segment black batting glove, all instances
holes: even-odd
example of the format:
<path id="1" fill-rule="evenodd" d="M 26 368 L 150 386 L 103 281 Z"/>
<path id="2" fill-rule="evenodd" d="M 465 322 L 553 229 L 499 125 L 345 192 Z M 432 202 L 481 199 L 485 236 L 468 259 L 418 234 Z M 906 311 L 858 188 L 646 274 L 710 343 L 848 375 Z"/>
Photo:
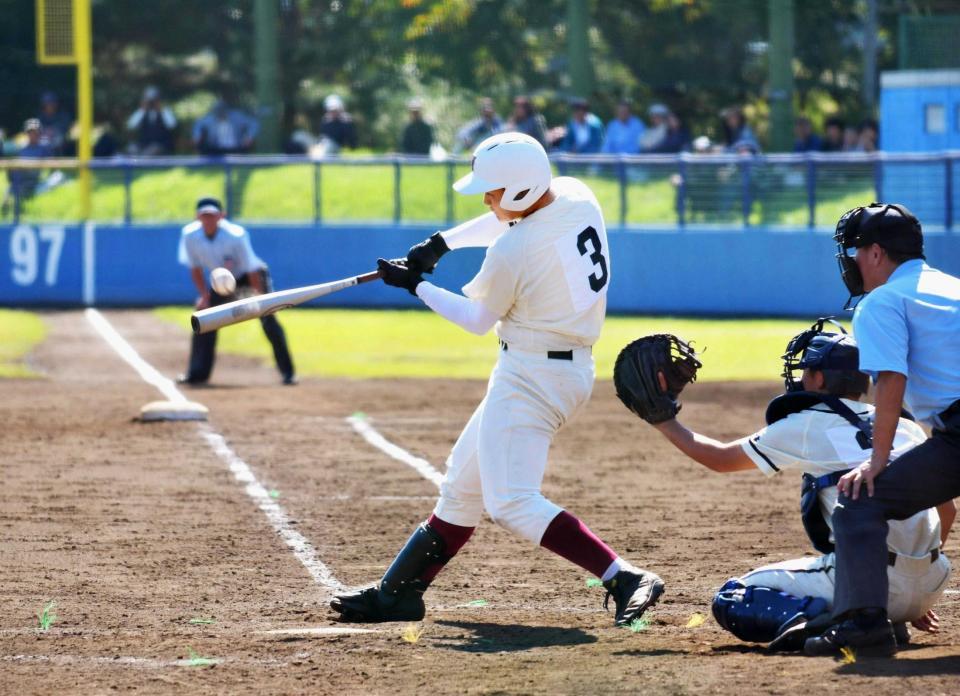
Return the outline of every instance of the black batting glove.
<path id="1" fill-rule="evenodd" d="M 440 258 L 450 250 L 440 232 L 437 232 L 427 239 L 411 247 L 406 258 L 406 267 L 421 273 L 432 273 Z"/>
<path id="2" fill-rule="evenodd" d="M 378 270 L 381 272 L 384 283 L 391 286 L 407 289 L 412 295 L 416 296 L 416 288 L 419 283 L 424 282 L 420 272 L 407 268 L 403 259 L 388 261 L 382 258 L 377 261 Z"/>

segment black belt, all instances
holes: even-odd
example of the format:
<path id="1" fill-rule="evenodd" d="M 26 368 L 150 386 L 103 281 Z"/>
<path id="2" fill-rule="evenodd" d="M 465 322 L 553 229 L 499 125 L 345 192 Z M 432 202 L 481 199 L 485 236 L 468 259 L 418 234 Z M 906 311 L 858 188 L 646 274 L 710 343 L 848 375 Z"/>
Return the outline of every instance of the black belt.
<path id="1" fill-rule="evenodd" d="M 888 550 L 888 566 L 895 566 L 898 555 L 897 553 Z M 930 564 L 934 563 L 939 557 L 940 553 L 939 549 L 934 549 L 929 553 L 930 559 Z"/>
<path id="2" fill-rule="evenodd" d="M 568 350 L 566 351 L 547 351 L 546 354 L 548 359 L 563 360 L 573 361 L 573 350 Z M 505 352 L 509 349 L 508 345 L 504 341 L 500 340 L 500 345 Z"/>
<path id="3" fill-rule="evenodd" d="M 959 415 L 960 415 L 960 398 L 954 402 L 946 409 L 939 414 L 940 419 L 945 425 L 947 420 Z"/>

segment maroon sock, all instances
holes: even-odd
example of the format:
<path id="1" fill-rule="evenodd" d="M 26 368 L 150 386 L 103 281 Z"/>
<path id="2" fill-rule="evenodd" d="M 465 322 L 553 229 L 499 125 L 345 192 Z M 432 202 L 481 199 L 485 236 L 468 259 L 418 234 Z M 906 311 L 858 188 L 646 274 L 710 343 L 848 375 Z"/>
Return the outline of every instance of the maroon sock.
<path id="1" fill-rule="evenodd" d="M 454 525 L 439 518 L 432 513 L 426 524 L 444 540 L 445 544 L 444 552 L 447 558 L 445 560 L 436 562 L 427 567 L 422 574 L 420 579 L 427 583 L 431 582 L 447 563 L 468 541 L 475 528 Z"/>
<path id="2" fill-rule="evenodd" d="M 541 546 L 551 551 L 590 572 L 600 578 L 610 565 L 618 556 L 584 524 L 578 518 L 563 510 L 550 523 L 540 542 Z"/>

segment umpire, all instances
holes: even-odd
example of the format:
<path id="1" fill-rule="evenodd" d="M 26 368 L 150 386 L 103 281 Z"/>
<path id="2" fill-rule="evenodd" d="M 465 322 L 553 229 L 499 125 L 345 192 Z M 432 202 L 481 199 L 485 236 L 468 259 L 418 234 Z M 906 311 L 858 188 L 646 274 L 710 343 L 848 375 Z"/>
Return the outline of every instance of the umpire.
<path id="1" fill-rule="evenodd" d="M 892 655 L 898 647 L 886 612 L 888 589 L 887 566 L 897 560 L 887 555 L 887 519 L 902 520 L 922 510 L 939 505 L 941 515 L 955 515 L 954 500 L 960 493 L 960 280 L 924 263 L 922 227 L 916 217 L 903 205 L 874 203 L 849 211 L 838 220 L 835 237 L 842 278 L 852 298 L 869 293 L 854 311 L 853 328 L 860 350 L 860 369 L 876 379 L 872 457 L 840 479 L 839 488 L 842 494 L 833 516 L 836 548 L 835 624 L 821 636 L 807 639 L 804 651 L 809 655 L 836 655 L 845 647 L 861 655 Z M 932 428 L 932 437 L 887 465 L 903 400 L 915 416 Z M 936 546 L 923 555 L 933 563 L 940 555 Z"/>
<path id="2" fill-rule="evenodd" d="M 196 220 L 182 228 L 178 255 L 180 264 L 190 268 L 192 280 L 199 294 L 196 306 L 198 310 L 227 303 L 236 299 L 235 295 L 223 296 L 213 290 L 208 283 L 210 271 L 215 268 L 224 267 L 231 271 L 237 280 L 237 288 L 249 288 L 255 295 L 272 291 L 268 268 L 253 252 L 248 233 L 244 228 L 225 219 L 221 202 L 217 198 L 207 197 L 198 200 L 196 208 Z M 193 335 L 188 371 L 178 379 L 182 383 L 196 385 L 207 383 L 214 364 L 217 331 Z M 275 359 L 284 385 L 294 385 L 297 381 L 283 330 L 275 316 L 267 315 L 260 319 L 265 334 L 272 346 Z"/>

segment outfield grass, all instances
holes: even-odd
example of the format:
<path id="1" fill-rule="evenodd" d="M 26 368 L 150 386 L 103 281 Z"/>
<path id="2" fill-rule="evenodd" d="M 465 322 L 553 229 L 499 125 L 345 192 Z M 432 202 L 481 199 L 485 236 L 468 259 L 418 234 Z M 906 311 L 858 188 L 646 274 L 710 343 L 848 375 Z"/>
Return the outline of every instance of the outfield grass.
<path id="1" fill-rule="evenodd" d="M 391 221 L 395 218 L 395 171 L 392 165 L 361 165 L 348 159 L 322 164 L 318 181 L 312 164 L 299 164 L 232 169 L 233 206 L 229 216 L 241 222 L 312 222 L 316 217 L 314 190 L 319 185 L 320 219 L 326 222 L 358 222 Z M 619 225 L 622 219 L 629 225 L 672 225 L 677 221 L 677 192 L 673 165 L 629 172 L 624 213 L 621 209 L 620 182 L 614 167 L 567 164 L 564 171 L 585 181 L 595 192 L 610 226 Z M 192 217 L 195 200 L 202 194 L 225 196 L 226 186 L 223 167 L 191 169 L 177 167 L 164 170 L 142 170 L 133 175 L 131 186 L 131 216 L 135 222 L 181 223 Z M 451 173 L 445 164 L 405 165 L 400 170 L 400 219 L 405 222 L 433 222 L 466 220 L 485 211 L 479 196 L 462 196 L 450 193 L 450 182 L 468 171 L 467 165 L 456 165 Z M 807 192 L 800 179 L 791 179 L 773 166 L 756 172 L 750 223 L 801 226 L 808 223 Z M 742 224 L 741 185 L 736 171 L 725 183 L 712 168 L 689 180 L 685 201 L 687 222 Z M 824 180 L 818 188 L 815 215 L 816 224 L 831 227 L 842 212 L 873 197 L 872 177 L 857 170 Z M 67 182 L 24 202 L 22 219 L 26 221 L 67 221 L 79 219 L 79 186 L 69 171 Z M 125 213 L 124 175 L 120 171 L 94 170 L 92 218 L 102 222 L 121 222 Z"/>
<path id="2" fill-rule="evenodd" d="M 44 340 L 46 333 L 46 328 L 40 317 L 32 313 L 16 310 L 0 309 L 0 378 L 15 378 L 34 377 L 39 376 L 28 368 L 23 359 L 34 347 Z"/>
<path id="3" fill-rule="evenodd" d="M 293 309 L 280 314 L 299 373 L 305 376 L 364 378 L 379 377 L 436 377 L 486 379 L 496 359 L 496 339 L 492 333 L 478 338 L 428 311 Z M 782 366 L 780 358 L 789 339 L 809 324 L 799 320 L 715 319 L 692 319 L 669 317 L 609 317 L 595 351 L 598 378 L 609 380 L 618 351 L 631 340 L 648 333 L 669 332 L 694 341 L 703 354 L 704 367 L 698 378 L 703 381 L 778 380 Z M 251 321 L 221 330 L 217 347 L 226 352 L 260 359 L 264 364 L 272 365 L 272 354 L 258 322 Z M 185 337 L 189 329 L 190 308 L 168 307 L 154 310 L 159 317 L 182 327 Z"/>

